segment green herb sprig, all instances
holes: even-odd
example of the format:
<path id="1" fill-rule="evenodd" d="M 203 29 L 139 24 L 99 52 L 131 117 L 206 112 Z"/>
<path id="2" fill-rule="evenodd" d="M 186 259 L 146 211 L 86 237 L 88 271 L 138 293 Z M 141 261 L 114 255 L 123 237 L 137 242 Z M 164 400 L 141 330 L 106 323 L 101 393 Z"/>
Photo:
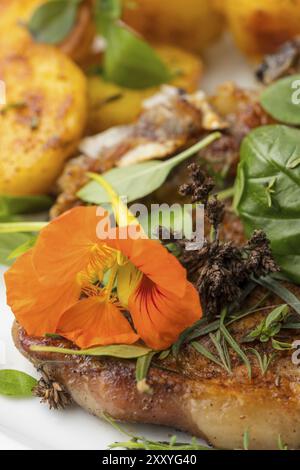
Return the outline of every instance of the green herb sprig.
<path id="1" fill-rule="evenodd" d="M 127 197 L 127 201 L 130 202 L 140 199 L 152 193 L 163 184 L 172 170 L 181 163 L 189 158 L 221 137 L 220 132 L 215 132 L 176 156 L 164 161 L 158 161 L 154 160 L 147 162 L 137 164 L 130 166 L 130 171 L 126 168 L 115 168 L 103 174 L 104 179 L 121 195 Z M 103 188 L 101 188 L 97 182 L 93 181 L 82 188 L 77 194 L 80 199 L 91 204 L 101 204 L 110 202 L 109 196 Z"/>
<path id="2" fill-rule="evenodd" d="M 268 342 L 272 338 L 278 335 L 282 328 L 284 323 L 289 315 L 289 309 L 288 305 L 280 305 L 271 312 L 269 314 L 257 327 L 246 336 L 244 342 L 252 342 L 256 340 L 263 342 Z"/>
<path id="3" fill-rule="evenodd" d="M 125 442 L 118 442 L 114 443 L 109 446 L 110 449 L 121 448 L 129 450 L 178 450 L 200 450 L 198 451 L 207 450 L 216 450 L 206 446 L 202 445 L 197 442 L 196 438 L 193 438 L 191 444 L 185 443 L 179 443 L 176 436 L 172 436 L 169 442 L 152 441 L 140 436 L 136 436 L 124 429 L 116 423 L 116 421 L 106 414 L 103 413 L 103 418 L 113 427 L 119 432 L 125 435 L 131 439 Z"/>

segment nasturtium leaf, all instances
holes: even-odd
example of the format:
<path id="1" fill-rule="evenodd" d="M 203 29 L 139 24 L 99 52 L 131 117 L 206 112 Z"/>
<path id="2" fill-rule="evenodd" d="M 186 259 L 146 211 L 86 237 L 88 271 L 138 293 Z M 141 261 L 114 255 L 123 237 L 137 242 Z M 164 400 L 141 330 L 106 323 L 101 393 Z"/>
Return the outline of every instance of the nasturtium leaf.
<path id="1" fill-rule="evenodd" d="M 116 24 L 111 24 L 107 31 L 106 39 L 107 41 L 107 48 L 104 61 L 104 78 L 108 81 L 115 83 L 120 86 L 135 89 L 143 89 L 169 82 L 172 76 L 167 67 L 156 53 L 154 49 L 132 31 L 123 26 Z"/>
<path id="2" fill-rule="evenodd" d="M 28 397 L 32 396 L 32 390 L 37 384 L 37 380 L 29 375 L 25 373 L 15 370 L 0 370 L 0 395 L 3 395 L 13 397 Z"/>
<path id="3" fill-rule="evenodd" d="M 234 205 L 245 227 L 248 236 L 256 229 L 263 229 L 271 242 L 273 253 L 283 272 L 287 277 L 296 283 L 300 283 L 300 166 L 294 166 L 293 162 L 298 160 L 300 155 L 300 130 L 280 125 L 264 126 L 252 131 L 243 141 L 241 149 L 241 156 L 236 183 L 236 191 Z M 269 188 L 272 181 L 272 188 L 271 193 Z"/>
<path id="4" fill-rule="evenodd" d="M 42 212 L 49 209 L 54 201 L 47 195 L 26 196 L 0 195 L 0 217 L 15 215 L 28 214 L 32 214 L 38 212 Z"/>
<path id="5" fill-rule="evenodd" d="M 119 168 L 112 169 L 102 175 L 120 196 L 126 196 L 128 202 L 132 202 L 152 193 L 164 183 L 172 169 L 199 151 L 207 146 L 220 137 L 220 133 L 213 133 L 193 146 L 176 156 L 165 161 L 158 161 L 154 160 L 133 165 L 129 167 Z M 83 187 L 77 194 L 79 198 L 88 203 L 96 204 L 109 203 L 110 199 L 106 191 L 96 182 L 92 181 Z"/>
<path id="6" fill-rule="evenodd" d="M 34 12 L 27 25 L 30 32 L 36 42 L 51 44 L 57 44 L 64 40 L 71 31 L 75 23 L 79 7 L 82 0 L 50 0 L 38 7 Z"/>
<path id="7" fill-rule="evenodd" d="M 294 75 L 278 80 L 264 90 L 261 95 L 260 100 L 262 106 L 273 118 L 282 123 L 293 125 L 300 125 L 300 75 Z"/>

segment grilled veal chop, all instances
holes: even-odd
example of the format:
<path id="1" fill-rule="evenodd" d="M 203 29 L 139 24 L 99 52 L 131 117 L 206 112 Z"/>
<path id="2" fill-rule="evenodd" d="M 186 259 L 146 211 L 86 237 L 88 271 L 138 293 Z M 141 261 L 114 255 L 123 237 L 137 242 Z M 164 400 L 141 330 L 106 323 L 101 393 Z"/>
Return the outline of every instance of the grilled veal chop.
<path id="1" fill-rule="evenodd" d="M 177 361 L 170 355 L 166 360 L 153 362 L 148 375 L 147 383 L 151 386 L 152 394 L 140 393 L 136 387 L 135 374 L 135 361 L 120 360 L 109 358 L 100 358 L 65 356 L 60 354 L 35 352 L 30 351 L 30 345 L 47 345 L 65 347 L 70 347 L 70 343 L 62 340 L 28 337 L 22 328 L 15 324 L 13 328 L 13 335 L 16 346 L 36 367 L 43 365 L 45 372 L 65 387 L 76 403 L 94 415 L 101 417 L 103 411 L 108 413 L 114 418 L 122 421 L 148 423 L 170 426 L 204 438 L 215 447 L 227 449 L 242 448 L 244 431 L 250 431 L 250 449 L 277 449 L 279 434 L 289 447 L 295 449 L 300 447 L 300 369 L 292 363 L 292 352 L 278 352 L 264 377 L 254 356 L 250 356 L 252 365 L 252 380 L 248 378 L 246 367 L 231 350 L 232 375 L 205 358 L 188 345 L 183 348 Z M 231 332 L 239 340 L 261 320 L 262 314 L 256 314 L 235 324 Z M 261 343 L 255 346 L 259 353 L 271 354 L 273 349 L 269 345 Z M 258 290 L 251 298 L 250 303 L 254 305 L 261 294 Z M 269 299 L 270 305 L 283 302 L 273 297 Z M 293 341 L 297 337 L 288 335 L 286 341 Z M 202 343 L 208 343 L 208 338 L 203 338 Z M 300 294 L 300 289 L 295 290 Z"/>

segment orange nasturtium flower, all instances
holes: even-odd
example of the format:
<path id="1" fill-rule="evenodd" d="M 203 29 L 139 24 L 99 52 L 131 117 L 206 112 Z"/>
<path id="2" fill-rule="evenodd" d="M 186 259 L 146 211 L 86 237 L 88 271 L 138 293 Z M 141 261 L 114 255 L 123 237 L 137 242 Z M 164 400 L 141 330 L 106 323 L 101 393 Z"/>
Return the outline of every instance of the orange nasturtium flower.
<path id="1" fill-rule="evenodd" d="M 188 282 L 186 272 L 177 259 L 164 248 L 158 241 L 151 240 L 142 235 L 137 240 L 123 236 L 128 227 L 115 229 L 108 228 L 106 236 L 99 239 L 96 233 L 97 224 L 108 215 L 97 216 L 95 207 L 79 207 L 71 210 L 48 224 L 41 232 L 35 247 L 18 259 L 5 275 L 8 302 L 16 318 L 29 335 L 41 336 L 47 333 L 58 333 L 72 341 L 82 349 L 98 345 L 121 344 L 132 344 L 142 339 L 146 345 L 156 350 L 166 349 L 176 340 L 181 332 L 200 318 L 202 313 L 198 294 L 192 284 Z"/>

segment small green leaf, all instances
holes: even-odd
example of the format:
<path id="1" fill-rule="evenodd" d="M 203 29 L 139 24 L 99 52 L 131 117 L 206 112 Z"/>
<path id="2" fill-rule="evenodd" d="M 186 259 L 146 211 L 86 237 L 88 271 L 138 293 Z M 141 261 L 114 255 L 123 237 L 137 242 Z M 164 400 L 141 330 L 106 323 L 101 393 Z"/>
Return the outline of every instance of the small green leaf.
<path id="1" fill-rule="evenodd" d="M 196 153 L 210 144 L 222 135 L 217 132 L 210 135 L 193 146 L 174 157 L 165 161 L 158 161 L 154 160 L 130 166 L 130 171 L 126 168 L 118 168 L 110 170 L 102 175 L 120 196 L 126 196 L 128 203 L 137 200 L 152 193 L 164 183 L 172 169 Z M 98 204 L 109 203 L 110 199 L 106 191 L 96 182 L 92 181 L 83 187 L 77 194 L 79 198 L 86 202 L 93 204 Z"/>
<path id="2" fill-rule="evenodd" d="M 199 342 L 192 342 L 191 345 L 196 351 L 202 355 L 207 359 L 214 363 L 220 367 L 223 368 L 223 364 L 206 348 Z"/>
<path id="3" fill-rule="evenodd" d="M 273 118 L 280 122 L 287 124 L 296 125 L 300 125 L 300 107 L 299 103 L 295 102 L 294 96 L 296 92 L 294 85 L 298 80 L 300 84 L 300 75 L 293 75 L 277 81 L 265 89 L 261 95 L 260 100 L 262 106 Z"/>
<path id="4" fill-rule="evenodd" d="M 300 157 L 295 158 L 293 157 L 287 164 L 287 168 L 289 169 L 293 169 L 297 168 L 300 164 Z"/>
<path id="5" fill-rule="evenodd" d="M 18 196 L 4 195 L 0 195 L 0 217 L 15 215 L 28 214 L 32 214 L 38 212 L 42 212 L 49 209 L 53 202 L 52 198 L 44 195 L 36 196 Z"/>
<path id="6" fill-rule="evenodd" d="M 226 340 L 231 347 L 242 360 L 247 368 L 249 379 L 251 379 L 252 375 L 252 371 L 251 364 L 247 356 L 243 350 L 241 349 L 239 345 L 235 340 L 230 334 L 226 327 L 224 325 L 220 325 L 220 330 L 224 336 Z"/>
<path id="7" fill-rule="evenodd" d="M 161 361 L 165 360 L 169 355 L 170 355 L 171 351 L 169 348 L 168 350 L 162 351 L 159 356 L 158 359 Z"/>
<path id="8" fill-rule="evenodd" d="M 24 220 L 25 221 L 19 222 L 1 222 L 0 225 L 0 234 L 15 234 L 23 232 L 38 232 L 48 225 L 46 222 L 28 222 Z"/>
<path id="9" fill-rule="evenodd" d="M 152 360 L 157 353 L 156 351 L 152 351 L 147 354 L 147 355 L 140 357 L 137 359 L 136 370 L 136 376 L 137 388 L 140 393 L 146 393 L 150 394 L 152 393 L 152 389 L 151 388 L 147 383 L 147 378 L 148 374 L 151 364 Z"/>
<path id="10" fill-rule="evenodd" d="M 288 305 L 280 305 L 271 312 L 267 317 L 265 321 L 265 328 L 268 329 L 274 325 L 274 323 L 276 323 L 283 322 L 286 318 L 289 313 L 289 309 Z"/>
<path id="11" fill-rule="evenodd" d="M 122 14 L 122 9 L 121 0 L 95 0 L 94 14 L 97 31 L 100 35 L 106 36 L 109 28 L 115 22 L 121 18 Z"/>
<path id="12" fill-rule="evenodd" d="M 144 41 L 133 32 L 125 27 L 115 24 L 111 24 L 106 35 L 107 45 L 104 62 L 104 78 L 108 81 L 115 83 L 120 86 L 135 89 L 143 89 L 159 85 L 170 81 L 172 76 L 167 67 L 162 61 L 154 50 Z"/>
<path id="13" fill-rule="evenodd" d="M 243 449 L 247 451 L 249 450 L 250 438 L 249 430 L 247 430 L 244 432 L 243 441 Z"/>
<path id="14" fill-rule="evenodd" d="M 4 265 L 8 265 L 12 264 L 10 257 L 11 253 L 19 247 L 27 243 L 31 240 L 32 235 L 24 233 L 4 234 L 0 233 L 0 264 Z"/>
<path id="15" fill-rule="evenodd" d="M 75 23 L 79 7 L 82 0 L 50 0 L 37 8 L 34 12 L 27 25 L 30 32 L 36 42 L 51 44 L 57 44 L 64 40 L 71 31 Z"/>
<path id="16" fill-rule="evenodd" d="M 9 255 L 7 259 L 8 261 L 13 260 L 17 258 L 22 255 L 28 251 L 32 248 L 33 248 L 37 240 L 37 236 L 35 235 L 31 235 L 33 236 L 28 235 L 28 240 L 15 248 Z"/>
<path id="17" fill-rule="evenodd" d="M 286 319 L 289 314 L 289 309 L 288 305 L 280 305 L 273 310 L 253 331 L 249 333 L 245 339 L 245 342 L 249 342 L 258 339 L 262 342 L 268 342 L 272 338 L 278 334 L 283 326 Z"/>
<path id="18" fill-rule="evenodd" d="M 272 346 L 275 350 L 282 351 L 292 350 L 293 349 L 293 345 L 289 343 L 283 342 L 278 341 L 274 339 L 272 339 Z"/>
<path id="19" fill-rule="evenodd" d="M 32 390 L 37 384 L 37 380 L 25 373 L 15 370 L 0 370 L 0 395 L 15 397 L 27 397 L 32 396 Z"/>
<path id="20" fill-rule="evenodd" d="M 75 350 L 56 347 L 38 346 L 31 346 L 31 351 L 40 352 L 50 352 L 69 355 L 84 356 L 94 356 L 99 357 L 103 356 L 120 358 L 125 359 L 135 359 L 146 355 L 151 352 L 151 349 L 144 347 L 140 346 L 128 345 L 112 345 L 110 346 L 104 346 L 98 347 L 82 350 Z"/>
<path id="21" fill-rule="evenodd" d="M 278 438 L 278 449 L 282 451 L 287 451 L 289 450 L 287 445 L 283 442 L 281 435 L 279 435 Z"/>

